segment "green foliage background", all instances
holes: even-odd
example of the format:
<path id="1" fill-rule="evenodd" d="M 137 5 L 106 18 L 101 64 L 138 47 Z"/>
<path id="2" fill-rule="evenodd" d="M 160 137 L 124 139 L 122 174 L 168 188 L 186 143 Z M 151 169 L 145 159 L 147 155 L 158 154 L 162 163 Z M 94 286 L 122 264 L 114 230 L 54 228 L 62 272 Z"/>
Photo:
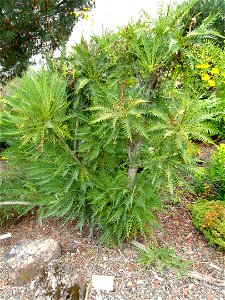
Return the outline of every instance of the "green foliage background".
<path id="1" fill-rule="evenodd" d="M 217 146 L 217 149 L 213 151 L 211 156 L 210 159 L 205 166 L 206 167 L 201 167 L 196 169 L 195 177 L 196 179 L 196 187 L 198 192 L 203 194 L 204 193 L 209 193 L 208 197 L 214 199 L 218 199 L 224 202 L 225 198 L 225 144 L 221 143 L 221 144 Z"/>

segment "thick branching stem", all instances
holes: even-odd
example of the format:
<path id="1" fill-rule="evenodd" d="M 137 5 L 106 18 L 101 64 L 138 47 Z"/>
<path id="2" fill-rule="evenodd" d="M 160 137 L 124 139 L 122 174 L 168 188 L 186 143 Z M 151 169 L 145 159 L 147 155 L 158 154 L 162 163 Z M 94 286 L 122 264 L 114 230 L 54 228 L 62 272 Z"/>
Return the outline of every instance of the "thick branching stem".
<path id="1" fill-rule="evenodd" d="M 61 143 L 64 147 L 65 150 L 71 155 L 72 155 L 79 165 L 81 165 L 81 164 L 78 158 L 76 157 L 74 157 L 74 153 L 70 148 L 66 142 L 65 142 L 63 138 L 59 137 L 58 138 L 61 142 Z"/>
<path id="2" fill-rule="evenodd" d="M 138 167 L 139 153 L 140 145 L 141 145 L 140 141 L 136 141 L 130 144 L 129 143 L 128 150 L 129 165 L 128 172 L 128 178 L 129 184 L 128 182 L 129 188 L 133 188 L 135 181 L 137 173 Z"/>
<path id="3" fill-rule="evenodd" d="M 76 120 L 75 130 L 74 141 L 74 156 L 75 160 L 78 160 L 78 139 L 76 137 L 78 132 L 79 124 L 79 120 Z"/>

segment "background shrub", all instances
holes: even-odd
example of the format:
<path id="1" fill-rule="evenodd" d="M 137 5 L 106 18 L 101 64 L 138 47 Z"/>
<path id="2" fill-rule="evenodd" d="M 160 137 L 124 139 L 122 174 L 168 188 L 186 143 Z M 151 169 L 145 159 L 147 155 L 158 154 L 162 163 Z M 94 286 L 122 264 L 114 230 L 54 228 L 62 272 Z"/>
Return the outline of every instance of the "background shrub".
<path id="1" fill-rule="evenodd" d="M 205 167 L 198 167 L 195 172 L 195 179 L 196 191 L 200 193 L 205 193 L 212 198 L 218 198 L 223 201 L 225 200 L 225 144 L 220 144 L 214 152 L 213 152 L 211 157 L 209 161 L 207 162 Z"/>
<path id="2" fill-rule="evenodd" d="M 205 0 L 189 1 L 190 0 L 186 1 L 181 5 L 186 5 L 192 3 L 193 6 L 192 6 L 190 10 L 185 17 L 187 27 L 191 25 L 190 19 L 194 17 L 195 17 L 195 22 L 191 22 L 193 27 L 201 25 L 203 21 L 207 18 L 209 18 L 213 15 L 216 15 L 217 17 L 214 23 L 214 27 L 221 36 L 218 36 L 216 39 L 219 46 L 222 47 L 224 46 L 224 41 L 223 37 L 225 34 L 225 22 L 224 24 L 225 10 L 224 1 L 222 0 Z"/>
<path id="3" fill-rule="evenodd" d="M 210 245 L 214 245 L 218 246 L 220 250 L 225 250 L 225 203 L 221 201 L 210 201 L 203 199 L 205 200 L 198 200 L 192 207 L 192 216 L 194 225 L 204 234 Z"/>
<path id="4" fill-rule="evenodd" d="M 213 191 L 218 195 L 220 200 L 224 200 L 225 202 L 225 144 L 220 144 L 217 148 L 217 149 L 212 155 L 210 162 L 209 170 L 208 171 L 210 183 L 213 187 Z"/>

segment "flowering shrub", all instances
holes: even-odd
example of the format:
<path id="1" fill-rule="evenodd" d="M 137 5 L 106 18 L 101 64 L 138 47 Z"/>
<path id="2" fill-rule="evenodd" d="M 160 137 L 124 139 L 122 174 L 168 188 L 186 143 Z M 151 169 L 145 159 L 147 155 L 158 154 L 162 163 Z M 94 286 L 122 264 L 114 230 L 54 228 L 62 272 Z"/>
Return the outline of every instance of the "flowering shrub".
<path id="1" fill-rule="evenodd" d="M 92 0 L 88 1 L 86 5 L 81 8 L 83 9 L 79 10 L 75 10 L 74 8 L 74 10 L 70 12 L 70 15 L 74 16 L 75 20 L 84 19 L 89 20 L 89 12 L 90 12 L 92 7 L 95 7 L 95 0 Z M 92 23 L 93 25 L 93 20 Z"/>
<path id="2" fill-rule="evenodd" d="M 210 245 L 214 245 L 218 246 L 220 250 L 225 250 L 225 203 L 220 201 L 210 201 L 201 199 L 195 203 L 192 207 L 192 216 L 194 225 L 204 234 Z"/>
<path id="3" fill-rule="evenodd" d="M 202 64 L 196 65 L 196 68 L 200 70 L 199 75 L 201 75 L 201 79 L 204 81 L 206 81 L 209 87 L 213 87 L 217 85 L 216 84 L 217 82 L 221 82 L 225 83 L 225 70 L 222 70 L 222 71 L 217 67 L 211 67 L 208 63 L 204 63 Z"/>

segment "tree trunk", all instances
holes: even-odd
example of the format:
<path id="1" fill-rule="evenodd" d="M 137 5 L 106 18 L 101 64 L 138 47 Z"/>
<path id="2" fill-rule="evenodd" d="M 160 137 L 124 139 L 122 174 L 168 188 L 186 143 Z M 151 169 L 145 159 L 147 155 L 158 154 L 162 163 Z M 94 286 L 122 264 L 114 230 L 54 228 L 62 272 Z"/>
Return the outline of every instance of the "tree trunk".
<path id="1" fill-rule="evenodd" d="M 140 141 L 136 141 L 130 144 L 129 143 L 128 150 L 129 165 L 128 172 L 128 185 L 131 190 L 134 186 L 135 181 L 138 168 L 139 162 L 139 151 L 141 143 Z"/>

